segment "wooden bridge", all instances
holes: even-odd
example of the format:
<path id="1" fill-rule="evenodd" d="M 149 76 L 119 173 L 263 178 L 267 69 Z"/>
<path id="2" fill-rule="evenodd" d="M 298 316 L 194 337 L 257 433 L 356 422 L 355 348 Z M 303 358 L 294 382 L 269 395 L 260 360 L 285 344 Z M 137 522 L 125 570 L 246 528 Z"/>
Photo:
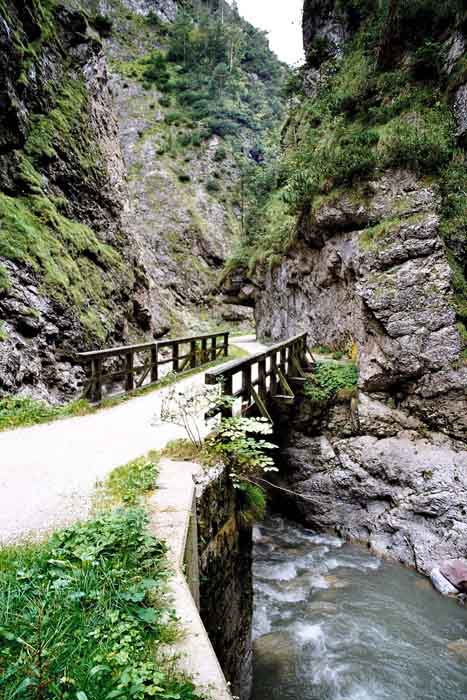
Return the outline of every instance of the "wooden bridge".
<path id="1" fill-rule="evenodd" d="M 97 404 L 104 398 L 104 393 L 116 397 L 142 387 L 156 384 L 162 378 L 160 368 L 169 365 L 173 373 L 179 373 L 202 366 L 215 360 L 222 356 L 229 357 L 229 332 L 214 333 L 177 338 L 87 352 L 79 353 L 79 357 L 90 367 L 90 375 L 82 396 Z"/>
<path id="2" fill-rule="evenodd" d="M 272 421 L 268 408 L 269 401 L 290 402 L 294 401 L 294 392 L 292 387 L 297 384 L 302 384 L 306 381 L 304 369 L 310 369 L 307 354 L 313 363 L 313 358 L 307 347 L 307 333 L 302 333 L 286 341 L 273 345 L 263 352 L 258 353 L 247 358 L 231 362 L 206 373 L 205 380 L 206 384 L 211 385 L 221 384 L 224 395 L 232 397 L 232 405 L 222 409 L 223 416 L 227 417 L 235 414 L 235 402 L 240 403 L 240 413 L 244 414 L 248 413 L 256 406 L 262 416 Z"/>

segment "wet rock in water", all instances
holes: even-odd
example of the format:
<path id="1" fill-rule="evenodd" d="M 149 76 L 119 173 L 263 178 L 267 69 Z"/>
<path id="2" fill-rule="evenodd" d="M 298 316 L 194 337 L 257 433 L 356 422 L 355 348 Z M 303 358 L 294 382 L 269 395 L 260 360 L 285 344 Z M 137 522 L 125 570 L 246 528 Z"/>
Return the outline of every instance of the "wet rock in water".
<path id="1" fill-rule="evenodd" d="M 329 602 L 320 600 L 321 601 L 316 601 L 307 606 L 307 614 L 312 615 L 324 614 L 329 615 L 333 615 L 337 613 L 337 604 Z"/>
<path id="2" fill-rule="evenodd" d="M 293 673 L 295 669 L 295 651 L 293 638 L 289 633 L 280 631 L 268 633 L 258 638 L 253 645 L 255 667 L 262 676 L 264 673 L 270 674 L 271 680 L 275 678 L 283 678 L 285 674 Z"/>
<path id="3" fill-rule="evenodd" d="M 463 639 L 460 639 L 455 641 L 448 644 L 448 650 L 453 653 L 464 658 L 467 662 L 467 640 Z"/>
<path id="4" fill-rule="evenodd" d="M 338 589 L 339 588 L 344 588 L 348 586 L 348 582 L 343 579 L 340 579 L 338 576 L 334 575 L 325 575 L 323 578 L 329 586 L 329 587 Z"/>
<path id="5" fill-rule="evenodd" d="M 445 578 L 438 567 L 435 567 L 430 573 L 430 578 L 432 582 L 434 587 L 443 595 L 456 595 L 458 592 L 457 588 L 451 584 L 447 578 Z"/>
<path id="6" fill-rule="evenodd" d="M 467 593 L 467 559 L 450 559 L 442 562 L 439 568 L 442 575 L 459 591 L 463 593 Z"/>

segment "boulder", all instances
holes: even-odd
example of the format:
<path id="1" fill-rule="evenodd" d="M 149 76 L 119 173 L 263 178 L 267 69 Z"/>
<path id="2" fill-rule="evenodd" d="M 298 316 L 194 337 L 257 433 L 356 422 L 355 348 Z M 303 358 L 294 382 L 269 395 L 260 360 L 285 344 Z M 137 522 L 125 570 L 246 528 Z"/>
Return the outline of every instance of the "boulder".
<path id="1" fill-rule="evenodd" d="M 442 575 L 459 591 L 463 593 L 467 593 L 467 559 L 449 559 L 442 562 L 439 568 Z"/>
<path id="2" fill-rule="evenodd" d="M 435 567 L 430 573 L 430 578 L 433 584 L 437 591 L 444 595 L 456 595 L 458 592 L 457 588 L 451 584 L 447 578 L 440 571 L 439 567 Z"/>

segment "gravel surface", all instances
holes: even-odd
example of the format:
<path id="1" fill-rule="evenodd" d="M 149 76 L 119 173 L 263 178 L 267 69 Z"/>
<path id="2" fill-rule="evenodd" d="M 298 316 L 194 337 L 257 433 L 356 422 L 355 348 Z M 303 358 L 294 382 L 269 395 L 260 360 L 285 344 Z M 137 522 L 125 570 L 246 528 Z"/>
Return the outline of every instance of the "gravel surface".
<path id="1" fill-rule="evenodd" d="M 23 539 L 34 539 L 57 527 L 67 525 L 88 515 L 96 483 L 116 467 L 147 453 L 150 449 L 161 449 L 171 440 L 185 436 L 183 429 L 169 424 L 154 425 L 154 416 L 160 411 L 163 389 L 162 389 L 91 415 L 66 419 L 47 424 L 0 433 L 0 545 Z M 233 338 L 234 344 L 253 354 L 265 348 L 252 337 Z M 204 372 L 176 383 L 180 391 L 190 386 L 204 384 Z M 205 432 L 204 421 L 199 427 Z"/>

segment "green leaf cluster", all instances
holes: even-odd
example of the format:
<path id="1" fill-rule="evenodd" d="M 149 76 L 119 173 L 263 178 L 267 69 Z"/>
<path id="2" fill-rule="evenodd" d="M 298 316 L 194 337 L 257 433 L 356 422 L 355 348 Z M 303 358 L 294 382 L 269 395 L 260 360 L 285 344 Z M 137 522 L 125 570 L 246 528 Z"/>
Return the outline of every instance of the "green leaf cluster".
<path id="1" fill-rule="evenodd" d="M 352 363 L 347 363 L 327 361 L 325 362 L 317 362 L 313 373 L 308 379 L 304 386 L 304 394 L 313 401 L 322 402 L 326 402 L 331 400 L 338 396 L 345 398 L 351 397 L 355 393 L 358 382 L 358 371 L 356 365 Z"/>
<path id="2" fill-rule="evenodd" d="M 147 532 L 147 515 L 140 508 L 126 508 L 106 513 L 91 521 L 75 525 L 52 536 L 49 541 L 40 545 L 0 549 L 0 695 L 6 700 L 17 698 L 59 700 L 110 700 L 114 698 L 141 700 L 149 698 L 188 700 L 200 700 L 193 684 L 174 670 L 174 665 L 163 658 L 160 646 L 173 641 L 175 633 L 174 614 L 166 598 L 165 589 L 168 574 L 164 545 Z"/>

